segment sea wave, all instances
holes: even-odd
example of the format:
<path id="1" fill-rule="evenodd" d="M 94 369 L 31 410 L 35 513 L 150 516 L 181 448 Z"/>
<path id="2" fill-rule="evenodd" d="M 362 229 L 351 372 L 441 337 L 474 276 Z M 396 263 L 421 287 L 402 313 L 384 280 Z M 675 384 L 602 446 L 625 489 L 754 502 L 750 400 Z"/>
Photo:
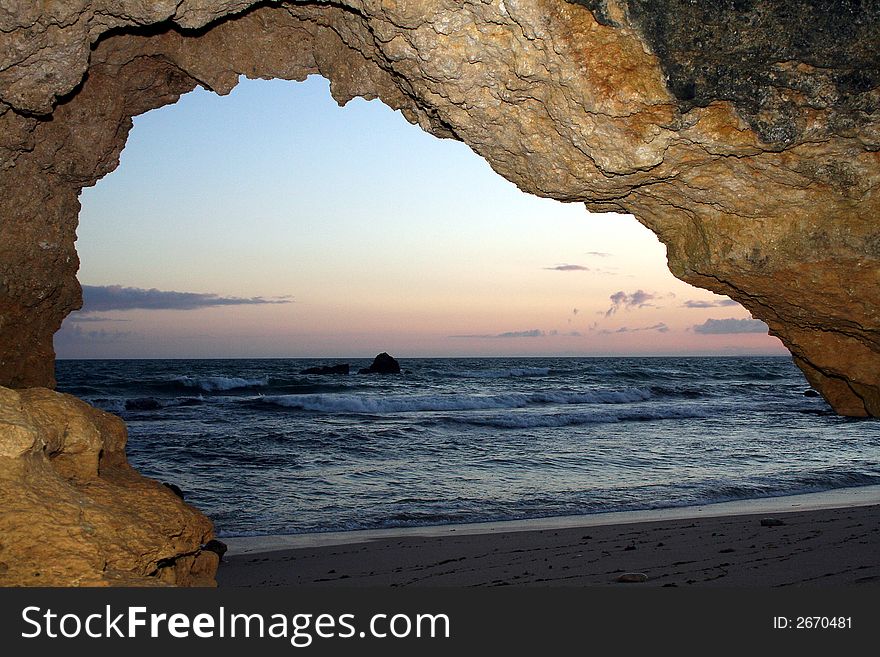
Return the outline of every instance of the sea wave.
<path id="1" fill-rule="evenodd" d="M 694 493 L 698 496 L 695 503 L 713 503 L 745 499 L 757 499 L 775 496 L 808 494 L 841 489 L 880 485 L 880 471 L 875 467 L 866 466 L 865 468 L 842 469 L 841 470 L 823 469 L 800 471 L 744 479 L 734 482 L 725 481 L 703 482 Z"/>
<path id="2" fill-rule="evenodd" d="M 123 413 L 125 410 L 125 399 L 114 398 L 110 399 L 106 398 L 83 397 L 84 401 L 99 409 L 110 413 L 119 414 Z"/>
<path id="3" fill-rule="evenodd" d="M 652 398 L 650 391 L 639 389 L 601 390 L 579 393 L 559 391 L 486 395 L 463 395 L 459 394 L 406 396 L 402 395 L 374 396 L 346 394 L 288 395 L 269 395 L 256 398 L 258 403 L 302 410 L 335 413 L 376 414 L 410 412 L 458 411 L 520 408 L 534 405 L 609 404 L 620 404 L 640 402 Z"/>
<path id="4" fill-rule="evenodd" d="M 115 414 L 122 414 L 128 411 L 149 411 L 182 406 L 195 406 L 204 403 L 204 398 L 200 395 L 195 396 L 167 398 L 157 397 L 111 398 L 86 398 L 87 402 L 100 409 Z"/>
<path id="5" fill-rule="evenodd" d="M 258 378 L 224 377 L 226 376 L 210 376 L 192 377 L 184 375 L 174 379 L 174 382 L 181 385 L 185 388 L 196 389 L 206 392 L 217 392 L 248 388 L 265 387 L 269 385 L 268 377 Z"/>
<path id="6" fill-rule="evenodd" d="M 583 412 L 543 413 L 533 413 L 529 412 L 477 417 L 460 416 L 447 418 L 443 420 L 451 423 L 503 429 L 523 429 L 546 428 L 599 424 L 666 420 L 708 417 L 706 409 L 690 408 L 653 408 L 651 409 L 634 409 L 623 412 L 600 409 Z"/>
<path id="7" fill-rule="evenodd" d="M 480 370 L 476 369 L 472 370 L 457 370 L 450 372 L 451 376 L 467 378 L 502 378 L 525 377 L 534 377 L 547 376 L 551 373 L 551 368 L 537 367 L 522 367 L 518 368 L 511 368 Z"/>
<path id="8" fill-rule="evenodd" d="M 193 406 L 203 404 L 204 398 L 200 395 L 196 397 L 159 398 L 153 397 L 131 398 L 125 400 L 124 404 L 125 410 L 133 410 L 138 411 L 153 410 L 181 406 Z"/>

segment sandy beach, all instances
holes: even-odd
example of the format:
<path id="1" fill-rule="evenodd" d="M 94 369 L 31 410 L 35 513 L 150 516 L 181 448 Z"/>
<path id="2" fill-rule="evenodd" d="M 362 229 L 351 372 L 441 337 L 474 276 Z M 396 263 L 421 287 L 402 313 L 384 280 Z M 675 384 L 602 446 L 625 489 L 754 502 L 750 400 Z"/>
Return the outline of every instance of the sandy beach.
<path id="1" fill-rule="evenodd" d="M 288 536 L 225 538 L 229 548 L 217 576 L 221 587 L 307 586 L 388 587 L 417 586 L 644 586 L 662 587 L 717 586 L 750 587 L 880 585 L 880 486 L 871 486 L 823 493 L 653 511 L 602 514 L 510 522 Z"/>

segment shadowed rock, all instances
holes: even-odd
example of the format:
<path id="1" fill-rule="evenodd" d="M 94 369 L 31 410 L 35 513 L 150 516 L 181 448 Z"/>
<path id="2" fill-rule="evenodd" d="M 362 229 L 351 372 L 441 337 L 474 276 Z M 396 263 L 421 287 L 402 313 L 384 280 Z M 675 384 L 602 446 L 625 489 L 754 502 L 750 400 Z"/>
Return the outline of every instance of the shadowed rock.
<path id="1" fill-rule="evenodd" d="M 401 369 L 398 361 L 387 353 L 384 352 L 377 355 L 371 365 L 367 368 L 363 368 L 359 370 L 359 374 L 391 374 L 400 373 Z"/>
<path id="2" fill-rule="evenodd" d="M 216 539 L 212 539 L 202 547 L 202 551 L 210 551 L 216 553 L 221 560 L 225 553 L 227 552 L 228 548 L 227 544 L 223 542 Z"/>

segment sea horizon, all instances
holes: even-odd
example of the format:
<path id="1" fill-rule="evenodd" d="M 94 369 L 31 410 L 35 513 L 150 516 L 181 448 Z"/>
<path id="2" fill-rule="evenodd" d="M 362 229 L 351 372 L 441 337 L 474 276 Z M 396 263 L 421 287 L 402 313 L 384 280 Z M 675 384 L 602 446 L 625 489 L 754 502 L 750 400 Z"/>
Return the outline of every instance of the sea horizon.
<path id="1" fill-rule="evenodd" d="M 462 360 L 489 359 L 581 359 L 600 358 L 619 359 L 636 358 L 769 358 L 792 359 L 791 354 L 767 353 L 760 352 L 748 353 L 690 353 L 612 354 L 593 354 L 575 355 L 571 354 L 529 355 L 468 355 L 464 356 L 402 355 L 385 352 L 400 360 L 425 359 L 439 360 L 446 359 Z M 319 360 L 372 360 L 375 355 L 352 355 L 350 356 L 166 356 L 152 357 L 148 356 L 116 357 L 69 357 L 57 356 L 55 361 L 131 361 L 174 360 Z"/>

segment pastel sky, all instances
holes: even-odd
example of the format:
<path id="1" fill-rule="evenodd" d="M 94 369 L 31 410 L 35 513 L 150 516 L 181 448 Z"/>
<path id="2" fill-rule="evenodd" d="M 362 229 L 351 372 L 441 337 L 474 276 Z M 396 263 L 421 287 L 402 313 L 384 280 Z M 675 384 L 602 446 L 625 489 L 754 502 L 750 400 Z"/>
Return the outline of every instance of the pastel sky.
<path id="1" fill-rule="evenodd" d="M 78 241 L 85 308 L 67 319 L 54 340 L 59 357 L 367 357 L 386 350 L 400 357 L 786 353 L 782 345 L 738 304 L 678 281 L 667 271 L 664 246 L 631 216 L 589 214 L 581 204 L 565 204 L 524 194 L 497 174 L 465 145 L 427 135 L 378 101 L 354 100 L 342 109 L 330 98 L 327 81 L 314 76 L 302 83 L 245 80 L 226 98 L 198 89 L 175 104 L 137 117 L 118 169 L 82 193 Z"/>

